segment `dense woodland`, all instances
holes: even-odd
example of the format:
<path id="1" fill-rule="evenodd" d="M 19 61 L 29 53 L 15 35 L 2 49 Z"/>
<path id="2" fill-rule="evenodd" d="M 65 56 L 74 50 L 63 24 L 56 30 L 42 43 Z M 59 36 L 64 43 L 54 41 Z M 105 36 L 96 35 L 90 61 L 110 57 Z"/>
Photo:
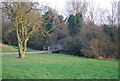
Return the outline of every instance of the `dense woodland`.
<path id="1" fill-rule="evenodd" d="M 91 6 L 91 3 L 83 2 L 78 3 L 74 4 L 74 2 L 70 1 L 68 2 L 70 3 L 66 3 L 66 10 L 67 16 L 65 17 L 57 12 L 56 10 L 48 6 L 42 6 L 41 9 L 44 10 L 46 10 L 42 13 L 36 12 L 36 15 L 41 17 L 43 22 L 41 25 L 44 28 L 48 31 L 49 31 L 49 35 L 43 36 L 45 35 L 41 35 L 41 29 L 38 28 L 36 32 L 35 30 L 35 35 L 30 38 L 27 43 L 27 47 L 34 49 L 36 49 L 43 50 L 43 46 L 50 46 L 54 45 L 59 44 L 62 46 L 62 52 L 67 54 L 71 54 L 71 55 L 87 57 L 92 58 L 111 58 L 116 59 L 120 58 L 118 55 L 118 28 L 116 23 L 117 19 L 117 12 L 114 11 L 118 11 L 116 9 L 117 3 L 111 3 L 112 7 L 111 12 L 112 10 L 112 15 L 110 15 L 106 16 L 106 15 L 109 11 L 100 10 L 96 9 L 99 11 L 95 11 L 94 6 Z M 16 31 L 8 32 L 10 28 L 14 26 L 14 21 L 10 20 L 6 16 L 3 15 L 2 41 L 4 43 L 15 46 L 18 46 Z M 96 24 L 95 22 L 97 17 L 98 18 L 101 20 L 97 20 L 101 24 Z M 46 9 L 43 8 L 48 8 Z M 97 14 L 94 13 L 99 13 Z M 35 17 L 37 16 L 32 16 Z"/>

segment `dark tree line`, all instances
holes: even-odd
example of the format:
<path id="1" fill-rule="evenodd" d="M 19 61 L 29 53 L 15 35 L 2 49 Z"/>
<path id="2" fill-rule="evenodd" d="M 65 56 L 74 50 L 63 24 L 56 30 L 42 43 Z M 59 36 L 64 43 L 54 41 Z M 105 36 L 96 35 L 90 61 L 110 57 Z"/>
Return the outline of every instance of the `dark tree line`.
<path id="1" fill-rule="evenodd" d="M 63 46 L 63 51 L 64 53 L 78 56 L 82 56 L 92 58 L 112 58 L 116 59 L 120 58 L 118 54 L 118 29 L 116 25 L 115 24 L 113 25 L 116 21 L 115 21 L 111 24 L 108 24 L 104 23 L 99 25 L 95 24 L 94 20 L 96 16 L 95 11 L 95 9 L 91 7 L 88 3 L 77 3 L 76 7 L 72 9 L 72 10 L 77 12 L 73 13 L 71 12 L 73 11 L 69 10 L 69 14 L 66 19 L 61 15 L 60 15 L 54 11 L 50 10 L 41 15 L 42 21 L 43 22 L 41 25 L 47 32 L 48 30 L 49 35 L 41 35 L 41 28 L 38 28 L 35 34 L 39 34 L 39 36 L 33 36 L 27 43 L 28 47 L 35 49 L 37 49 L 42 50 L 44 46 L 46 46 L 55 45 L 59 43 L 60 44 Z M 13 23 L 9 22 L 3 21 L 3 34 L 2 39 L 3 37 L 3 43 L 6 43 L 12 45 L 18 45 L 17 41 L 17 37 L 15 33 L 15 31 L 11 32 L 8 36 L 6 33 L 8 29 L 12 26 L 13 26 Z M 90 12 L 89 14 L 87 11 L 87 8 L 90 8 Z M 88 16 L 87 18 L 85 15 L 86 11 L 89 15 Z M 109 18 L 105 21 L 109 22 Z M 104 18 L 102 15 L 102 19 L 104 19 Z M 115 16 L 114 16 L 115 18 L 117 17 Z M 73 6 L 74 7 L 75 3 Z M 45 32 L 44 34 L 46 34 Z"/>

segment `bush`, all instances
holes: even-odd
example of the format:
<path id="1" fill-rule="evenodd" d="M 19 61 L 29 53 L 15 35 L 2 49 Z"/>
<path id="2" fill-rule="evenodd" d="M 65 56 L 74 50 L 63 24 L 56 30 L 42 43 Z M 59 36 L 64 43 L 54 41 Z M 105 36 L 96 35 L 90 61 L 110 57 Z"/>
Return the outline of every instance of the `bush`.
<path id="1" fill-rule="evenodd" d="M 97 56 L 93 53 L 91 49 L 82 49 L 82 54 L 83 52 L 84 57 L 93 58 L 97 58 Z"/>
<path id="2" fill-rule="evenodd" d="M 112 27 L 105 25 L 103 27 L 103 31 L 109 36 L 111 41 L 115 43 L 116 42 L 118 42 L 118 34 L 117 27 Z"/>
<path id="3" fill-rule="evenodd" d="M 83 56 L 82 52 L 81 51 L 83 46 L 83 42 L 78 38 L 72 38 L 68 40 L 67 40 L 64 45 L 64 50 L 65 52 L 70 54 L 73 55 L 79 56 Z"/>
<path id="4" fill-rule="evenodd" d="M 94 39 L 90 41 L 90 46 L 92 50 L 91 51 L 95 58 L 115 58 L 113 59 L 118 58 L 118 52 L 117 54 L 118 50 L 118 46 L 114 43 L 113 43 L 109 40 L 104 38 L 102 39 Z"/>

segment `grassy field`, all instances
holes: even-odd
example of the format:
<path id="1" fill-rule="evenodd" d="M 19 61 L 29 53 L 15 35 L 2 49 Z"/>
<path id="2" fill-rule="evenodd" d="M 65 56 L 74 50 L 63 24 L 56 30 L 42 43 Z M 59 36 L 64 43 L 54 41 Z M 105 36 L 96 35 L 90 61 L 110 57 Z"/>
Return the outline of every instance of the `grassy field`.
<path id="1" fill-rule="evenodd" d="M 118 77 L 118 61 L 113 60 L 109 60 L 91 59 L 74 56 L 62 54 L 26 54 L 26 58 L 25 59 L 21 59 L 15 58 L 19 55 L 3 55 L 2 60 L 2 70 L 3 74 L 2 75 L 3 79 L 117 79 Z M 4 51 L 6 50 L 8 49 L 4 49 Z"/>
<path id="2" fill-rule="evenodd" d="M 2 52 L 18 52 L 18 47 L 16 46 L 9 46 L 5 44 L 2 46 Z M 28 47 L 26 51 L 30 52 L 33 51 L 39 51 L 41 50 L 36 50 L 29 48 Z M 0 45 L 0 47 L 1 47 L 1 46 Z"/>

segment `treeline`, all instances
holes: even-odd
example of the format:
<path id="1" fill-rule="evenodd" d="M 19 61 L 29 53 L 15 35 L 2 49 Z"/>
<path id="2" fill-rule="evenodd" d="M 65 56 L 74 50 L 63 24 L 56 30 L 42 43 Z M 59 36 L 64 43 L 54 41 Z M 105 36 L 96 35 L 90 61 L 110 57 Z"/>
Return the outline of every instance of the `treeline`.
<path id="1" fill-rule="evenodd" d="M 45 35 L 41 35 L 41 30 L 40 32 L 38 28 L 38 31 L 34 32 L 37 34 L 31 38 L 30 39 L 27 44 L 27 47 L 35 49 L 43 50 L 44 45 L 45 46 L 48 46 L 58 44 L 59 41 L 63 38 L 67 37 L 69 33 L 67 32 L 69 31 L 67 27 L 67 23 L 65 21 L 67 20 L 64 20 L 62 15 L 60 15 L 57 13 L 56 12 L 56 11 L 49 9 L 47 12 L 42 15 L 42 16 L 44 20 L 43 19 L 44 23 L 43 21 L 42 27 L 43 27 L 48 31 L 50 31 L 49 34 L 50 32 L 50 36 L 47 35 L 43 36 Z M 2 24 L 3 22 L 2 31 L 2 42 L 7 44 L 17 46 L 17 38 L 15 30 L 14 32 L 13 30 L 10 34 L 9 31 L 12 27 L 14 23 L 15 22 L 12 22 L 6 19 L 3 19 Z"/>
<path id="2" fill-rule="evenodd" d="M 98 25 L 94 23 L 94 21 L 92 17 L 94 15 L 91 15 L 90 19 L 86 19 L 85 14 L 85 8 L 83 11 L 79 12 L 79 10 L 75 13 L 68 13 L 70 14 L 66 19 L 61 15 L 60 15 L 55 11 L 51 9 L 50 8 L 47 12 L 42 15 L 44 22 L 42 25 L 48 31 L 50 31 L 50 35 L 49 36 L 39 35 L 41 33 L 38 28 L 37 35 L 31 38 L 30 39 L 27 44 L 27 48 L 28 47 L 35 49 L 43 50 L 44 45 L 45 46 L 49 46 L 59 44 L 61 45 L 63 49 L 62 52 L 73 55 L 78 56 L 82 56 L 92 58 L 111 58 L 116 59 L 120 58 L 118 54 L 118 27 L 112 21 L 112 24 L 102 24 Z M 13 26 L 14 23 L 9 21 L 5 19 L 3 19 L 2 37 L 3 41 L 2 42 L 10 45 L 14 45 L 17 46 L 17 41 L 16 32 L 14 31 L 10 33 L 8 33 L 9 29 Z M 86 8 L 86 5 L 84 5 L 82 6 Z M 109 22 L 109 20 L 106 21 Z M 90 13 L 93 14 L 95 13 Z M 80 6 L 79 4 L 78 6 Z"/>
<path id="3" fill-rule="evenodd" d="M 65 48 L 65 51 L 66 53 L 75 55 L 88 57 L 91 58 L 113 58 L 115 59 L 120 58 L 118 54 L 118 28 L 116 27 L 111 26 L 107 25 L 100 26 L 94 25 L 95 26 L 90 26 L 90 24 L 83 24 L 80 29 L 80 32 L 75 36 L 74 37 L 70 36 L 69 35 L 68 39 L 66 39 L 64 44 Z M 78 31 L 77 29 L 76 31 Z"/>

